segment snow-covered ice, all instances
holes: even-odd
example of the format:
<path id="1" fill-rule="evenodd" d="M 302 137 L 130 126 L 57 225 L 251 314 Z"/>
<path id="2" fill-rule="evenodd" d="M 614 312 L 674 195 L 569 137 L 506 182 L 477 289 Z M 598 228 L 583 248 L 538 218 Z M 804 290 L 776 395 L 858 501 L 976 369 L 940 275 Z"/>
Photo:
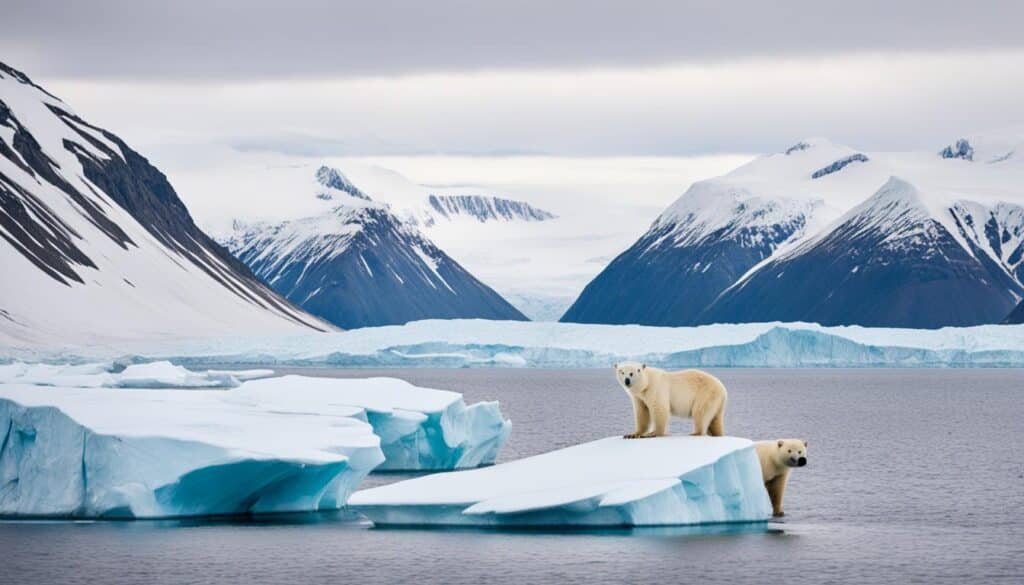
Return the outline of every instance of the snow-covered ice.
<path id="1" fill-rule="evenodd" d="M 502 418 L 497 402 L 466 405 L 458 393 L 416 387 L 401 380 L 382 378 L 344 380 L 290 376 L 247 381 L 232 389 L 173 389 L 52 386 L 53 382 L 77 376 L 110 381 L 103 364 L 66 367 L 50 366 L 50 377 L 44 376 L 45 367 L 10 364 L 4 369 L 35 369 L 34 383 L 0 383 L 0 516 L 119 517 L 158 517 L 338 509 L 366 474 L 375 469 L 454 469 L 492 462 L 509 433 L 510 423 Z M 138 378 L 145 382 L 155 379 L 149 375 Z"/>
<path id="2" fill-rule="evenodd" d="M 481 402 L 467 406 L 460 393 L 419 387 L 402 380 L 390 378 L 340 379 L 293 376 L 246 382 L 238 391 L 264 405 L 280 401 L 289 408 L 314 410 L 324 403 L 354 406 L 365 411 L 365 416 L 381 440 L 381 447 L 386 459 L 377 469 L 382 470 L 434 470 L 467 468 L 494 462 L 511 429 L 511 422 L 503 418 L 497 402 Z"/>
<path id="3" fill-rule="evenodd" d="M 210 370 L 194 372 L 166 361 L 129 365 L 119 372 L 114 362 L 71 365 L 15 362 L 0 366 L 0 383 L 22 383 L 52 386 L 83 387 L 166 388 L 231 388 L 239 386 L 243 381 L 272 376 L 273 370 L 261 369 L 228 371 L 224 370 Z"/>
<path id="4" fill-rule="evenodd" d="M 751 441 L 741 438 L 677 436 L 633 441 L 612 437 L 494 466 L 455 473 L 436 474 L 357 492 L 350 498 L 349 505 L 379 525 L 575 526 L 642 526 L 767 521 L 771 515 L 771 505 L 762 481 L 760 465 Z"/>
<path id="5" fill-rule="evenodd" d="M 471 320 L 426 320 L 399 326 L 376 327 L 333 333 L 270 337 L 236 337 L 144 346 L 136 344 L 112 351 L 108 345 L 99 355 L 87 348 L 62 353 L 63 358 L 90 359 L 111 359 L 130 355 L 149 360 L 167 359 L 193 366 L 229 363 L 257 366 L 278 365 L 321 365 L 357 367 L 606 367 L 617 361 L 636 360 L 667 367 L 868 367 L 1024 366 L 1024 325 L 991 325 L 931 330 L 845 326 L 826 327 L 808 323 L 779 323 L 721 324 L 691 327 L 663 327 Z M 47 357 L 36 353 L 35 360 Z"/>
<path id="6" fill-rule="evenodd" d="M 240 390 L 214 391 L 46 387 L 23 384 L 0 385 L 0 516 L 104 517 L 136 518 L 305 511 L 340 508 L 363 477 L 384 460 L 378 440 L 358 407 L 323 402 L 317 409 L 282 409 L 282 403 L 261 404 L 246 397 Z"/>
<path id="7" fill-rule="evenodd" d="M 262 403 L 285 400 L 290 406 L 301 403 L 314 410 L 322 400 L 365 409 L 368 420 L 382 439 L 382 449 L 388 459 L 380 468 L 394 470 L 449 469 L 465 468 L 493 462 L 510 431 L 511 423 L 503 418 L 497 402 L 482 402 L 467 406 L 459 393 L 418 387 L 398 379 L 382 378 L 351 380 L 296 376 L 248 383 L 237 395 L 257 396 Z M 112 362 L 74 365 L 33 364 L 18 362 L 0 366 L 0 383 L 19 383 L 65 387 L 154 389 L 159 388 L 222 389 L 239 387 L 244 381 L 270 377 L 274 371 L 265 369 L 192 371 L 167 361 L 129 365 L 118 373 Z M 284 399 L 276 393 L 287 393 Z"/>

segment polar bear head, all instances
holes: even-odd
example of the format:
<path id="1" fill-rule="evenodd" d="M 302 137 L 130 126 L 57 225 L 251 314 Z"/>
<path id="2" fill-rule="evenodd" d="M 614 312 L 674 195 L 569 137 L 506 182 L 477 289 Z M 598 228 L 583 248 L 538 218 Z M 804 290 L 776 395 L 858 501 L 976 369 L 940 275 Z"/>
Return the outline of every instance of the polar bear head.
<path id="1" fill-rule="evenodd" d="M 801 467 L 807 465 L 807 454 L 808 444 L 806 440 L 796 439 L 778 439 L 776 442 L 776 458 L 777 462 L 788 467 Z"/>
<path id="2" fill-rule="evenodd" d="M 623 362 L 614 364 L 617 380 L 624 390 L 631 393 L 637 393 L 643 391 L 647 386 L 649 382 L 647 365 L 635 362 Z"/>

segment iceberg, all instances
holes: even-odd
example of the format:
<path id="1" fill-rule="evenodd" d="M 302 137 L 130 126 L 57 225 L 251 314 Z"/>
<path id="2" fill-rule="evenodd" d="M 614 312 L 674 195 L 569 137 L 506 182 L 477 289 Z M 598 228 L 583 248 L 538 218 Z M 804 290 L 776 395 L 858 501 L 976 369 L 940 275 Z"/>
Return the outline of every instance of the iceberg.
<path id="1" fill-rule="evenodd" d="M 427 320 L 396 326 L 377 327 L 338 332 L 271 337 L 211 338 L 122 348 L 124 352 L 95 355 L 80 349 L 63 355 L 80 361 L 88 359 L 169 360 L 196 367 L 218 364 L 366 367 L 606 367 L 617 361 L 640 361 L 667 368 L 704 367 L 1024 367 L 1024 325 L 990 325 L 929 330 L 851 326 L 827 327 L 811 323 L 749 323 L 677 327 L 471 320 Z"/>
<path id="2" fill-rule="evenodd" d="M 379 438 L 385 460 L 377 470 L 446 470 L 467 468 L 493 463 L 511 431 L 511 422 L 503 417 L 497 402 L 483 402 L 467 405 L 459 393 L 415 386 L 402 380 L 391 378 L 337 379 L 290 375 L 282 377 L 248 382 L 230 394 L 277 408 L 314 411 L 325 403 L 359 407 Z"/>
<path id="3" fill-rule="evenodd" d="M 157 389 L 164 388 L 215 389 L 240 388 L 231 397 L 247 397 L 262 404 L 283 403 L 282 408 L 294 408 L 300 404 L 314 412 L 322 402 L 359 407 L 379 437 L 386 460 L 379 468 L 383 470 L 437 470 L 467 468 L 493 463 L 511 428 L 511 422 L 503 418 L 497 402 L 482 402 L 467 406 L 459 393 L 418 387 L 398 379 L 378 378 L 350 380 L 297 376 L 258 380 L 274 374 L 273 370 L 210 370 L 194 372 L 166 361 L 129 365 L 118 373 L 112 362 L 72 365 L 30 364 L 18 362 L 0 366 L 0 383 L 26 383 L 46 386 Z"/>
<path id="4" fill-rule="evenodd" d="M 399 379 L 379 378 L 346 380 L 292 376 L 245 381 L 233 389 L 86 387 L 54 386 L 55 380 L 79 377 L 111 381 L 103 366 L 87 365 L 70 367 L 11 364 L 6 371 L 31 372 L 42 384 L 0 383 L 0 516 L 25 516 L 147 518 L 183 516 L 310 511 L 341 508 L 354 488 L 374 469 L 408 470 L 465 468 L 493 462 L 511 429 L 495 402 L 466 405 L 459 393 L 415 387 Z M 162 366 L 140 369 L 143 384 L 158 379 Z"/>
<path id="5" fill-rule="evenodd" d="M 239 388 L 231 396 L 235 398 L 246 396 L 263 404 L 283 403 L 282 408 L 294 408 L 300 404 L 313 411 L 323 402 L 359 407 L 379 438 L 386 460 L 379 468 L 383 470 L 434 470 L 466 468 L 493 463 L 511 428 L 511 423 L 502 416 L 497 402 L 483 402 L 467 406 L 459 393 L 418 387 L 401 380 L 389 378 L 350 380 L 297 376 L 258 380 L 274 374 L 272 370 L 210 370 L 194 372 L 166 361 L 129 365 L 118 373 L 113 363 L 66 365 L 14 363 L 0 366 L 0 383 L 26 383 L 44 386 L 153 389 L 187 388 L 192 389 L 218 389 Z"/>
<path id="6" fill-rule="evenodd" d="M 738 522 L 766 522 L 772 515 L 771 503 L 762 481 L 760 464 L 751 441 L 733 437 L 705 437 L 677 436 L 632 441 L 616 437 L 590 442 L 499 465 L 467 471 L 435 474 L 356 492 L 349 499 L 350 508 L 365 515 L 377 525 L 548 526 L 633 526 L 684 525 Z"/>
<path id="7" fill-rule="evenodd" d="M 361 409 L 327 402 L 314 412 L 298 410 L 283 411 L 242 398 L 226 400 L 234 391 L 165 390 L 49 387 L 21 384 L 0 385 L 0 517 L 140 518 L 309 511 L 340 508 L 361 479 L 385 459 L 371 425 L 360 419 Z"/>

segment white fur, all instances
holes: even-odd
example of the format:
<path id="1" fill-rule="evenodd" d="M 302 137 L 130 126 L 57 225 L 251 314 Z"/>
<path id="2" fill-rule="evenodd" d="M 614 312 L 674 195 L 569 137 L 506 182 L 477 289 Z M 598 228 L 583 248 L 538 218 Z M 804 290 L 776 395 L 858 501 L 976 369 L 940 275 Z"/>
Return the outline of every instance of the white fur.
<path id="1" fill-rule="evenodd" d="M 783 498 L 791 469 L 798 466 L 801 457 L 806 462 L 808 445 L 807 441 L 798 439 L 776 439 L 778 440 L 756 442 L 755 446 L 762 468 L 764 482 L 772 503 L 774 516 L 783 516 Z"/>
<path id="2" fill-rule="evenodd" d="M 699 370 L 689 370 L 670 372 L 635 362 L 628 362 L 614 365 L 617 378 L 621 386 L 632 399 L 636 424 L 634 432 L 626 435 L 625 438 L 644 438 L 668 435 L 669 419 L 671 415 L 693 419 L 694 425 L 693 435 L 705 435 L 720 436 L 724 434 L 724 412 L 727 400 L 727 393 L 723 384 L 714 376 Z"/>

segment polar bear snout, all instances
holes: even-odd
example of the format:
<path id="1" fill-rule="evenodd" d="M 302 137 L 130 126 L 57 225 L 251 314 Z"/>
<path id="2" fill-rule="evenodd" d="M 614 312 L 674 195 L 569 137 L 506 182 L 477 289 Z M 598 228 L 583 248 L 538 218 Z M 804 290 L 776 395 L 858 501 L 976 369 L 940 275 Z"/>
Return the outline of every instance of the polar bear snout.
<path id="1" fill-rule="evenodd" d="M 807 465 L 807 458 L 805 457 L 800 457 L 798 460 L 798 466 L 802 467 Z"/>
<path id="2" fill-rule="evenodd" d="M 787 467 L 802 467 L 807 465 L 807 458 L 803 456 L 798 457 L 790 457 L 786 462 Z"/>
<path id="3" fill-rule="evenodd" d="M 615 364 L 616 377 L 622 387 L 632 394 L 643 391 L 647 384 L 647 380 L 645 376 L 646 365 L 639 363 L 627 362 L 622 364 Z"/>

